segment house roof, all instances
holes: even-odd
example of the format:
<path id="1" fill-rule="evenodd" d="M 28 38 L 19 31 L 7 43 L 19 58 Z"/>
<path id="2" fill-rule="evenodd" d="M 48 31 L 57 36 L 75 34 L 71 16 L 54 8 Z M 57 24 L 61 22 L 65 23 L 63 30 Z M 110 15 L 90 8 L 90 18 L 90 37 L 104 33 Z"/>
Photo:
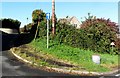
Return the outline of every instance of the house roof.
<path id="1" fill-rule="evenodd" d="M 74 16 L 70 18 L 69 21 L 69 22 L 75 19 L 78 20 L 76 21 L 80 23 L 78 19 Z"/>
<path id="2" fill-rule="evenodd" d="M 80 23 L 78 19 L 74 16 L 66 18 L 62 18 L 58 20 L 62 23 L 73 24 L 71 25 L 76 24 L 77 24 L 77 28 L 80 28 Z"/>
<path id="3" fill-rule="evenodd" d="M 63 21 L 66 22 L 72 22 L 70 21 L 74 20 L 74 18 L 80 23 L 76 17 L 75 16 L 71 16 L 73 17 L 63 18 L 58 19 L 63 22 Z"/>

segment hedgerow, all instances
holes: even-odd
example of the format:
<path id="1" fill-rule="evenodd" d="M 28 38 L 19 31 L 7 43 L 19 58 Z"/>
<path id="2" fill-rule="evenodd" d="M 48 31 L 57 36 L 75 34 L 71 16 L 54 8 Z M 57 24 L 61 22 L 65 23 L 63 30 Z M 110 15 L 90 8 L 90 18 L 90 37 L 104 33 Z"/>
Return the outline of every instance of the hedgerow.
<path id="1" fill-rule="evenodd" d="M 114 54 L 118 54 L 118 47 L 119 49 L 118 39 L 116 34 L 117 34 L 119 30 L 118 29 L 118 25 L 116 23 L 112 22 L 108 19 L 107 20 L 103 18 L 90 18 L 86 19 L 86 20 L 82 22 L 81 27 L 80 29 L 76 29 L 74 26 L 66 24 L 67 23 L 63 23 L 63 24 L 59 22 L 57 22 L 56 27 L 56 34 L 54 38 L 54 40 L 55 40 L 60 44 L 64 44 L 69 45 L 73 47 L 92 50 L 95 52 L 105 53 Z M 39 38 L 42 37 L 46 37 L 46 30 L 47 30 L 45 22 L 41 22 L 40 26 L 39 27 L 39 35 L 38 33 Z M 110 42 L 115 42 L 116 45 L 117 43 L 117 46 L 115 45 L 113 48 L 110 44 L 112 43 Z M 50 33 L 49 32 L 50 36 L 50 40 L 52 40 L 53 39 L 51 35 L 51 33 Z M 52 31 L 51 30 L 51 29 L 50 29 L 50 32 Z M 50 26 L 50 27 L 51 28 L 51 25 Z"/>

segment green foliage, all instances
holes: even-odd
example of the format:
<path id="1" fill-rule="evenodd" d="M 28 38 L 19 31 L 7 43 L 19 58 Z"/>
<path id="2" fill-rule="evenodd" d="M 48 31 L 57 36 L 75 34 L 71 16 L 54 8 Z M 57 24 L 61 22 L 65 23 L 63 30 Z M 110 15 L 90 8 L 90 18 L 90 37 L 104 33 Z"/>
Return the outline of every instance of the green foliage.
<path id="1" fill-rule="evenodd" d="M 32 17 L 33 23 L 38 23 L 38 20 L 40 22 L 44 20 L 45 21 L 46 21 L 46 17 L 45 19 L 46 15 L 43 11 L 44 10 L 39 9 L 41 10 L 37 9 L 32 12 Z"/>
<path id="2" fill-rule="evenodd" d="M 37 38 L 43 38 L 47 36 L 47 22 L 45 16 L 41 17 L 45 19 L 43 20 L 42 20 L 38 23 L 38 27 Z M 51 34 L 52 30 L 52 17 L 49 21 L 49 30 L 50 40 L 52 38 Z M 55 23 L 57 23 L 57 18 L 55 14 Z"/>
<path id="3" fill-rule="evenodd" d="M 30 32 L 31 29 L 33 25 L 33 23 L 30 23 L 24 26 L 25 27 L 20 28 L 20 32 Z"/>
<path id="4" fill-rule="evenodd" d="M 115 42 L 116 45 L 115 45 L 118 49 L 120 52 L 120 38 L 118 38 Z"/>
<path id="5" fill-rule="evenodd" d="M 67 39 L 68 40 L 69 40 L 69 42 L 70 42 L 72 38 L 70 38 L 68 39 L 68 37 L 72 37 L 72 36 L 74 33 L 75 31 L 76 33 L 75 29 L 76 28 L 70 25 L 68 25 L 64 23 L 65 24 L 58 23 L 56 26 L 56 40 L 60 42 L 58 43 L 63 43 L 72 44 L 72 43 L 68 43 Z"/>
<path id="6" fill-rule="evenodd" d="M 15 29 L 19 30 L 19 29 L 21 22 L 20 21 L 9 18 L 8 19 L 4 18 L 5 19 L 1 19 L 0 21 L 2 21 L 2 28 L 8 28 Z"/>
<path id="7" fill-rule="evenodd" d="M 116 35 L 118 32 L 118 25 L 117 27 L 116 23 L 112 22 L 108 19 L 107 20 L 102 18 L 101 19 L 97 18 L 98 19 L 94 18 L 87 18 L 89 19 L 85 19 L 87 20 L 83 22 L 81 26 L 81 30 L 83 30 L 86 34 L 85 38 L 86 36 L 85 40 L 86 40 L 85 44 L 87 44 L 87 48 L 88 48 L 94 51 L 99 52 L 113 54 L 118 54 L 118 50 L 117 47 L 114 47 L 114 51 L 111 51 L 112 47 L 110 45 L 111 42 L 115 42 L 117 40 L 117 36 Z"/>
<path id="8" fill-rule="evenodd" d="M 38 38 L 44 38 L 47 34 L 47 29 L 46 22 L 45 21 L 41 21 L 38 27 L 37 39 Z"/>
<path id="9" fill-rule="evenodd" d="M 36 48 L 37 51 L 40 55 L 41 53 L 41 52 L 49 56 L 49 55 L 53 57 L 50 58 L 53 58 L 57 60 L 60 59 L 58 60 L 62 60 L 66 63 L 70 63 L 79 67 L 81 68 L 79 69 L 89 70 L 87 71 L 92 71 L 103 72 L 108 71 L 114 66 L 118 65 L 118 56 L 116 55 L 102 54 L 98 53 L 101 57 L 101 64 L 99 65 L 94 64 L 92 61 L 92 56 L 94 53 L 94 52 L 90 50 L 86 50 L 77 48 L 74 48 L 70 46 L 63 44 L 59 44 L 57 43 L 59 42 L 50 40 L 49 47 L 49 49 L 45 48 L 47 47 L 46 43 L 46 39 L 36 39 L 38 40 L 31 42 L 33 43 L 29 43 L 35 48 Z M 107 66 L 110 66 L 108 67 L 103 66 L 103 64 Z M 111 66 L 108 65 L 112 64 L 111 65 Z"/>
<path id="10" fill-rule="evenodd" d="M 60 44 L 63 43 L 71 46 L 74 47 L 80 48 L 93 50 L 93 51 L 102 53 L 117 54 L 118 54 L 118 48 L 116 47 L 115 46 L 113 51 L 111 50 L 112 48 L 110 44 L 110 43 L 115 41 L 117 40 L 117 36 L 116 35 L 118 32 L 118 27 L 115 23 L 110 21 L 108 18 L 108 20 L 102 19 L 104 18 L 98 19 L 100 18 L 95 19 L 97 18 L 90 16 L 89 17 L 85 19 L 87 20 L 83 22 L 81 26 L 81 29 L 74 29 L 76 28 L 70 25 L 68 25 L 64 23 L 65 24 L 60 24 L 58 21 L 58 24 L 56 26 L 56 38 L 55 38 Z"/>
<path id="11" fill-rule="evenodd" d="M 30 23 L 26 25 L 26 30 L 29 31 L 30 31 L 33 25 L 33 23 Z"/>
<path id="12" fill-rule="evenodd" d="M 86 18 L 86 20 L 82 22 L 81 27 L 81 29 L 76 29 L 74 26 L 66 24 L 67 23 L 62 24 L 59 22 L 57 22 L 56 27 L 56 35 L 54 39 L 55 40 L 60 44 L 64 43 L 65 44 L 69 45 L 73 47 L 85 49 L 89 49 L 94 51 L 96 52 L 105 53 L 114 54 L 118 54 L 118 46 L 115 46 L 113 51 L 111 50 L 112 48 L 110 44 L 112 42 L 113 42 L 117 41 L 117 37 L 116 35 L 118 32 L 118 25 L 115 24 L 117 23 L 111 22 L 108 18 L 107 20 L 103 18 L 97 18 L 93 16 L 90 16 L 90 14 L 88 14 L 88 18 Z M 47 28 L 46 27 L 46 21 L 41 21 L 38 28 L 39 29 L 38 31 L 37 38 L 38 38 L 42 37 L 40 38 L 46 37 Z M 51 27 L 52 29 L 51 19 L 50 21 L 50 31 L 49 29 L 50 33 L 49 32 L 50 36 L 50 40 L 53 39 L 51 35 L 51 30 L 52 32 Z"/>

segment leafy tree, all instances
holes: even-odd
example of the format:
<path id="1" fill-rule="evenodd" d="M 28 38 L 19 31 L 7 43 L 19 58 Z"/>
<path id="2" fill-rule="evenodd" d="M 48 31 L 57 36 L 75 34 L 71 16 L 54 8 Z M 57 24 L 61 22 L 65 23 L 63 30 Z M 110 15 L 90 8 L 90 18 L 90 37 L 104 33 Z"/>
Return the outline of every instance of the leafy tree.
<path id="1" fill-rule="evenodd" d="M 36 39 L 38 31 L 39 31 L 38 28 L 39 25 L 41 21 L 46 21 L 46 17 L 45 19 L 46 15 L 40 8 L 40 10 L 36 9 L 38 10 L 34 10 L 32 13 L 32 19 L 34 24 L 37 24 L 37 27 L 35 37 L 34 39 Z"/>
<path id="2" fill-rule="evenodd" d="M 43 16 L 44 20 L 41 20 L 38 24 L 38 29 L 37 27 L 38 30 L 36 36 L 36 38 L 41 38 L 46 37 L 47 33 L 47 28 L 46 23 L 47 23 L 45 15 L 44 18 Z M 51 34 L 52 30 L 52 16 L 49 21 L 49 34 Z M 57 23 L 57 18 L 55 14 L 55 23 Z M 55 28 L 57 26 L 56 24 Z M 52 37 L 52 36 L 51 35 L 51 37 Z"/>
<path id="3" fill-rule="evenodd" d="M 86 37 L 84 41 L 86 40 L 85 45 L 86 43 L 86 47 L 84 48 L 88 48 L 97 52 L 100 52 L 105 53 L 103 52 L 111 53 L 111 48 L 110 44 L 111 42 L 115 42 L 117 40 L 117 36 L 115 35 L 119 32 L 118 25 L 115 23 L 110 21 L 112 20 L 108 19 L 107 20 L 103 18 L 95 18 L 91 16 L 89 16 L 83 23 L 82 21 L 81 30 L 84 30 L 85 35 L 86 34 L 85 38 Z M 115 46 L 114 53 L 118 53 L 118 50 Z"/>
<path id="4" fill-rule="evenodd" d="M 45 19 L 46 15 L 43 11 L 44 10 L 38 9 L 37 9 L 33 11 L 32 14 L 32 19 L 33 23 L 38 23 L 38 21 L 41 22 L 42 21 L 46 21 L 46 17 Z"/>

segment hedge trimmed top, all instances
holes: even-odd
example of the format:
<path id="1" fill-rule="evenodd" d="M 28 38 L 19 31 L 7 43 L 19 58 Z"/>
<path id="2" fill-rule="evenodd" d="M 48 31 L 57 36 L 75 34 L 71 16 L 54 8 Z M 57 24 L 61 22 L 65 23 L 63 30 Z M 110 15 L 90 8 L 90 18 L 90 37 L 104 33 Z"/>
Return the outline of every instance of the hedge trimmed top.
<path id="1" fill-rule="evenodd" d="M 19 30 L 19 29 L 21 22 L 20 21 L 9 18 L 7 19 L 5 18 L 0 20 L 2 23 L 2 28 L 6 28 L 15 29 Z"/>

